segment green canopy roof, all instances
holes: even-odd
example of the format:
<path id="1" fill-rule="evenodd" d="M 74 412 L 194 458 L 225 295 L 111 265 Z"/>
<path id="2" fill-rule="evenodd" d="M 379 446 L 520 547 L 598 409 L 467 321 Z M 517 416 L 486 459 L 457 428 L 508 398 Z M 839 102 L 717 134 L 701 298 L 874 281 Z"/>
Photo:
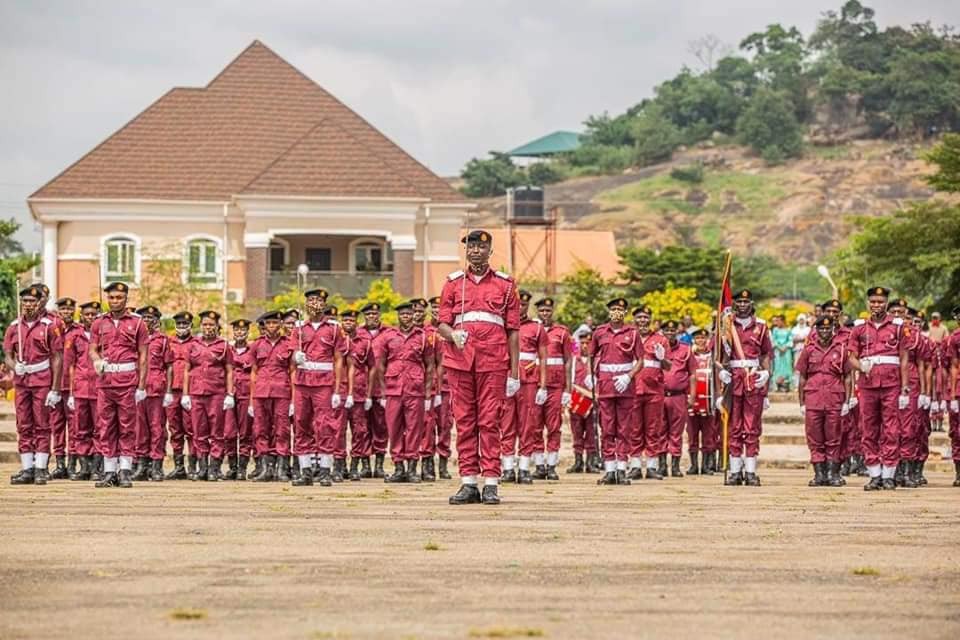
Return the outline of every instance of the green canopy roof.
<path id="1" fill-rule="evenodd" d="M 568 131 L 557 131 L 527 143 L 508 152 L 509 156 L 532 157 L 548 156 L 575 150 L 580 146 L 580 134 Z"/>

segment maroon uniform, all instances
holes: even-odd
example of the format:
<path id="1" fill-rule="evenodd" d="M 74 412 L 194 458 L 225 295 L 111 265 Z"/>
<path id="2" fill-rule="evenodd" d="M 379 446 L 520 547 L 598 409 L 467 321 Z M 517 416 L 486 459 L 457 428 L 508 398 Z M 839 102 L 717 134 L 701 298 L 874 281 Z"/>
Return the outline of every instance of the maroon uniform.
<path id="1" fill-rule="evenodd" d="M 683 436 L 688 417 L 688 402 L 691 378 L 696 374 L 697 363 L 690 346 L 678 341 L 674 346 L 667 344 L 666 357 L 671 363 L 671 370 L 664 373 L 664 415 L 666 426 L 667 451 L 673 458 L 677 459 L 681 457 Z"/>
<path id="2" fill-rule="evenodd" d="M 425 416 L 425 432 L 420 452 L 421 458 L 431 458 L 438 453 L 441 458 L 449 458 L 451 441 L 450 422 L 443 419 L 443 407 L 441 387 L 441 368 L 443 353 L 443 344 L 439 337 L 435 326 L 427 325 L 424 329 L 432 339 L 434 346 L 434 375 L 431 387 L 433 401 Z M 439 397 L 440 403 L 436 403 Z"/>
<path id="3" fill-rule="evenodd" d="M 729 363 L 732 370 L 733 398 L 729 427 L 729 454 L 731 458 L 755 459 L 759 452 L 759 445 L 762 428 L 763 403 L 766 393 L 766 387 L 758 388 L 755 375 L 760 369 L 761 362 L 772 357 L 772 344 L 766 324 L 761 320 L 751 316 L 746 323 L 742 323 L 736 318 L 732 319 L 733 330 L 737 332 L 744 353 L 733 356 Z M 753 465 L 749 465 L 748 472 L 752 472 Z"/>
<path id="4" fill-rule="evenodd" d="M 353 387 L 352 392 L 353 406 L 343 412 L 351 430 L 351 441 L 350 454 L 352 459 L 366 458 L 373 455 L 372 442 L 367 422 L 368 414 L 364 407 L 367 400 L 370 396 L 369 382 L 370 374 L 375 365 L 372 341 L 367 332 L 361 333 L 358 328 L 353 338 L 349 342 L 349 362 L 353 368 Z M 343 442 L 343 447 L 345 456 L 347 443 Z"/>
<path id="5" fill-rule="evenodd" d="M 822 346 L 819 339 L 807 343 L 800 355 L 795 366 L 796 371 L 804 378 L 804 415 L 806 438 L 812 464 L 827 462 L 839 464 L 842 455 L 841 448 L 841 410 L 846 400 L 845 379 L 850 371 L 845 337 L 836 334 L 827 346 Z"/>
<path id="6" fill-rule="evenodd" d="M 173 355 L 169 346 L 170 338 L 159 330 L 148 335 L 147 344 L 147 374 L 146 387 L 147 397 L 138 405 L 136 447 L 136 457 L 154 460 L 163 460 L 166 446 L 165 413 L 163 402 L 167 389 L 166 373 L 168 367 L 172 365 Z"/>
<path id="7" fill-rule="evenodd" d="M 369 396 L 372 400 L 371 407 L 367 414 L 367 425 L 371 444 L 370 449 L 373 454 L 380 455 L 385 454 L 388 443 L 388 435 L 385 416 L 384 384 L 380 381 L 369 390 Z M 357 331 L 358 336 L 366 338 L 371 342 L 375 358 L 379 343 L 383 336 L 393 328 L 381 326 L 377 328 L 360 327 Z"/>
<path id="8" fill-rule="evenodd" d="M 188 390 L 191 401 L 190 416 L 195 449 L 199 457 L 209 456 L 217 460 L 223 459 L 224 453 L 224 399 L 227 394 L 227 375 L 228 367 L 232 367 L 232 352 L 229 345 L 225 339 L 217 337 L 210 341 L 200 338 L 194 340 L 188 352 L 187 359 L 189 366 Z"/>
<path id="9" fill-rule="evenodd" d="M 265 336 L 261 336 L 252 346 L 252 356 L 256 371 L 252 391 L 252 400 L 255 411 L 253 428 L 255 452 L 258 457 L 269 455 L 289 456 L 290 452 L 290 413 L 292 389 L 289 371 L 296 346 L 286 337 L 280 336 L 273 342 Z"/>
<path id="10" fill-rule="evenodd" d="M 247 458 L 252 454 L 253 446 L 253 418 L 249 415 L 250 403 L 250 379 L 253 360 L 253 347 L 248 344 L 242 346 L 230 345 L 231 357 L 233 364 L 233 377 L 235 401 L 235 408 L 225 411 L 224 430 L 224 447 L 228 456 L 237 455 Z"/>
<path id="11" fill-rule="evenodd" d="M 707 408 L 707 414 L 703 415 L 692 410 L 688 411 L 687 424 L 688 446 L 692 463 L 701 450 L 704 454 L 711 454 L 718 450 L 717 423 L 716 414 L 712 405 Z M 691 350 L 691 357 L 693 368 L 692 376 L 701 373 L 711 377 L 714 375 L 713 358 L 712 352 L 700 353 Z"/>
<path id="12" fill-rule="evenodd" d="M 402 463 L 418 460 L 423 434 L 425 400 L 429 385 L 427 378 L 427 363 L 434 359 L 434 347 L 432 338 L 421 327 L 412 327 L 408 334 L 398 329 L 393 331 L 384 339 L 380 356 L 383 367 L 386 399 L 386 417 L 389 436 L 391 460 Z"/>
<path id="13" fill-rule="evenodd" d="M 187 355 L 195 339 L 193 335 L 188 335 L 184 338 L 176 337 L 171 338 L 168 345 L 172 358 L 172 388 L 173 402 L 166 409 L 166 414 L 170 443 L 175 457 L 183 454 L 185 443 L 189 444 L 191 455 L 197 456 L 197 452 L 193 440 L 191 422 L 189 414 L 181 405 L 181 400 L 183 384 L 183 374 L 186 364 Z"/>
<path id="14" fill-rule="evenodd" d="M 534 443 L 534 456 L 539 462 L 546 451 L 546 465 L 556 467 L 561 443 L 562 415 L 562 397 L 566 389 L 566 363 L 572 356 L 572 338 L 568 329 L 564 325 L 554 324 L 543 331 L 546 341 L 546 362 L 547 398 L 543 406 L 532 406 L 533 418 L 531 422 L 531 436 Z"/>
<path id="15" fill-rule="evenodd" d="M 948 377 L 945 385 L 944 400 L 948 403 L 949 425 L 949 435 L 951 443 L 952 458 L 955 462 L 960 461 L 960 411 L 956 410 L 960 401 L 960 382 L 953 377 L 952 368 L 956 363 L 960 362 L 960 328 L 958 328 L 945 340 L 945 366 L 951 373 Z"/>
<path id="16" fill-rule="evenodd" d="M 335 358 L 347 356 L 349 348 L 349 340 L 338 325 L 323 321 L 319 322 L 307 322 L 297 329 L 300 333 L 299 343 L 291 337 L 291 346 L 301 348 L 306 360 L 298 363 L 294 378 L 295 388 L 294 396 L 296 423 L 293 453 L 301 458 L 301 467 L 305 466 L 305 456 L 320 455 L 320 467 L 332 468 L 337 436 L 342 415 L 342 398 L 338 398 L 334 409 L 333 394 L 340 395 L 340 389 L 335 388 Z"/>
<path id="17" fill-rule="evenodd" d="M 597 453 L 596 435 L 593 422 L 594 416 L 592 407 L 585 417 L 570 411 L 570 423 L 575 454 L 582 454 L 586 452 L 589 456 Z M 590 359 L 586 354 L 575 356 L 572 365 L 572 371 L 573 385 L 588 389 L 593 387 L 592 376 L 590 369 Z M 588 376 L 591 381 L 587 384 Z"/>
<path id="18" fill-rule="evenodd" d="M 71 373 L 71 384 L 69 396 L 73 398 L 74 407 L 70 427 L 69 445 L 71 454 L 82 456 L 89 456 L 94 454 L 94 439 L 96 432 L 96 424 L 97 376 L 88 353 L 91 333 L 79 326 L 70 332 L 64 343 L 64 370 Z"/>
<path id="19" fill-rule="evenodd" d="M 628 452 L 631 467 L 640 467 L 642 462 L 641 457 L 645 451 L 648 459 L 647 464 L 648 468 L 657 468 L 657 457 L 667 452 L 667 441 L 664 420 L 664 373 L 660 360 L 655 356 L 656 345 L 663 347 L 665 351 L 670 344 L 662 334 L 652 333 L 643 336 L 638 329 L 637 338 L 636 359 L 642 359 L 643 365 L 634 380 L 635 392 L 634 420 L 631 429 Z"/>
<path id="20" fill-rule="evenodd" d="M 69 426 L 72 420 L 72 412 L 67 405 L 70 386 L 69 371 L 64 368 L 61 373 L 61 378 L 58 391 L 61 391 L 61 400 L 50 408 L 50 420 L 52 452 L 55 456 L 62 457 L 67 453 L 67 441 Z M 78 323 L 72 323 L 68 328 L 58 314 L 48 313 L 48 317 L 55 322 L 59 321 L 59 326 L 63 340 L 62 344 L 65 344 L 68 334 L 80 328 Z"/>
<path id="21" fill-rule="evenodd" d="M 539 451 L 541 455 L 534 458 L 535 465 L 543 465 L 542 454 L 543 447 L 542 434 L 543 411 L 541 406 L 536 405 L 536 397 L 540 384 L 540 352 L 547 348 L 547 333 L 539 321 L 530 319 L 521 321 L 519 329 L 519 379 L 521 384 L 520 391 L 516 394 L 517 418 L 516 429 L 511 429 L 509 424 L 505 419 L 501 435 L 501 454 L 512 455 L 515 440 L 519 440 L 520 469 L 528 469 L 530 458 Z"/>
<path id="22" fill-rule="evenodd" d="M 636 395 L 633 379 L 623 392 L 616 392 L 613 379 L 631 371 L 635 365 L 640 341 L 636 327 L 625 325 L 616 330 L 609 324 L 602 324 L 593 332 L 591 350 L 594 355 L 595 369 L 595 393 L 599 402 L 601 433 L 601 454 L 603 458 L 605 472 L 626 470 L 626 460 Z"/>

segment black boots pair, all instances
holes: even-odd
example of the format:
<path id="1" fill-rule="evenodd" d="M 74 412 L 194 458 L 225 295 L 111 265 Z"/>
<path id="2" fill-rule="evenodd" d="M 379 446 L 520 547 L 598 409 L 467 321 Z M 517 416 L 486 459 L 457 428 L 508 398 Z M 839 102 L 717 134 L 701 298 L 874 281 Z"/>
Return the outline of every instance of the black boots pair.
<path id="1" fill-rule="evenodd" d="M 482 493 L 476 485 L 470 485 L 462 484 L 457 493 L 449 498 L 449 504 L 453 505 L 476 504 L 499 505 L 500 501 L 498 494 L 498 487 L 495 485 L 484 485 Z"/>
<path id="2" fill-rule="evenodd" d="M 846 484 L 840 472 L 840 462 L 819 462 L 813 463 L 814 471 L 814 478 L 808 482 L 808 486 L 813 487 L 821 486 L 840 487 Z"/>
<path id="3" fill-rule="evenodd" d="M 717 470 L 717 452 L 700 452 L 700 463 L 698 466 L 697 453 L 692 451 L 688 454 L 690 455 L 691 464 L 687 471 L 687 475 L 714 475 Z"/>
<path id="4" fill-rule="evenodd" d="M 436 471 L 434 465 L 434 460 L 433 456 L 421 457 L 421 480 L 425 482 L 436 482 Z"/>
<path id="5" fill-rule="evenodd" d="M 77 469 L 72 466 L 68 468 L 68 476 L 71 481 L 88 481 L 92 478 L 93 456 L 75 456 L 75 461 L 78 465 Z"/>
<path id="6" fill-rule="evenodd" d="M 174 480 L 184 480 L 188 479 L 188 474 L 184 464 L 184 454 L 174 454 L 174 469 L 165 476 L 165 480 L 171 481 Z M 191 460 L 196 460 L 192 457 L 191 455 Z"/>
<path id="7" fill-rule="evenodd" d="M 394 463 L 394 473 L 384 477 L 384 482 L 389 483 L 420 483 L 421 479 L 417 471 L 417 460 L 412 460 L 405 464 L 402 460 Z"/>
<path id="8" fill-rule="evenodd" d="M 895 490 L 896 488 L 896 482 L 894 478 L 883 478 L 880 476 L 870 477 L 870 479 L 864 487 L 864 491 Z"/>
<path id="9" fill-rule="evenodd" d="M 614 471 L 606 471 L 602 477 L 597 482 L 598 485 L 631 485 L 631 479 L 627 476 L 627 472 L 624 470 L 616 470 Z M 641 470 L 636 468 L 631 472 Z"/>
<path id="10" fill-rule="evenodd" d="M 54 471 L 49 474 L 49 480 L 58 480 L 67 479 L 69 476 L 69 472 L 65 456 L 57 455 L 56 458 L 56 465 Z M 70 464 L 75 465 L 75 456 L 70 455 Z"/>
<path id="11" fill-rule="evenodd" d="M 10 481 L 11 485 L 24 485 L 35 484 L 36 469 L 32 468 L 22 469 L 17 473 L 10 476 Z"/>
<path id="12" fill-rule="evenodd" d="M 917 488 L 926 484 L 926 480 L 922 475 L 923 462 L 916 460 L 901 460 L 897 467 L 894 478 L 896 486 L 907 488 Z"/>
<path id="13" fill-rule="evenodd" d="M 384 462 L 385 454 L 381 453 L 375 454 L 375 464 L 372 476 L 374 478 L 385 478 L 386 474 L 384 470 Z"/>
<path id="14" fill-rule="evenodd" d="M 539 465 L 536 465 L 534 473 L 532 475 L 533 479 L 540 480 L 551 480 L 555 481 L 560 479 L 556 471 L 555 465 L 550 465 L 543 464 Z"/>
<path id="15" fill-rule="evenodd" d="M 729 473 L 724 483 L 725 486 L 752 486 L 756 487 L 761 486 L 759 476 L 755 473 L 749 473 L 741 471 L 737 473 Z"/>
<path id="16" fill-rule="evenodd" d="M 585 456 L 581 453 L 575 453 L 575 459 L 573 465 L 566 470 L 566 473 L 597 473 L 601 471 L 602 467 L 597 452 L 589 453 Z"/>
<path id="17" fill-rule="evenodd" d="M 109 488 L 113 487 L 130 488 L 133 486 L 132 477 L 132 470 L 125 469 L 121 469 L 117 472 L 105 472 L 101 480 L 95 483 L 95 488 Z"/>

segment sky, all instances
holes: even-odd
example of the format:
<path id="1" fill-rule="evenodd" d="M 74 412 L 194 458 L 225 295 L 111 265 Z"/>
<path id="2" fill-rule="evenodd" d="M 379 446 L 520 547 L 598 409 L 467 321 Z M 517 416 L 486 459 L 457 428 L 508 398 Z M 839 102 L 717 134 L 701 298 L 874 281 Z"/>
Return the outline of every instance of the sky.
<path id="1" fill-rule="evenodd" d="M 615 114 L 651 95 L 654 86 L 677 73 L 683 65 L 699 67 L 688 43 L 709 34 L 734 47 L 743 37 L 772 23 L 796 26 L 808 36 L 824 10 L 839 10 L 843 1 L 721 0 L 445 0 L 273 0 L 269 2 L 142 2 L 138 0 L 0 0 L 0 218 L 15 217 L 24 224 L 19 237 L 29 251 L 39 247 L 39 235 L 26 210 L 26 197 L 121 126 L 173 86 L 203 86 L 252 41 L 257 38 L 352 108 L 439 175 L 456 175 L 467 160 L 493 150 L 506 150 L 558 129 L 581 130 L 585 117 L 606 111 Z M 881 26 L 919 22 L 960 25 L 960 3 L 955 0 L 867 0 Z"/>

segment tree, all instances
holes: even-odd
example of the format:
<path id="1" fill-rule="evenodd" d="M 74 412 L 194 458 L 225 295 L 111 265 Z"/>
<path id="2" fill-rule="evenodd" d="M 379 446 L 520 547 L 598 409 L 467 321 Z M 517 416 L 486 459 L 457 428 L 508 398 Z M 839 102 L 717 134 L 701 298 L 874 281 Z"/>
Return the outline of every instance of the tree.
<path id="1" fill-rule="evenodd" d="M 491 152 L 489 159 L 472 158 L 460 174 L 465 181 L 465 185 L 462 190 L 467 197 L 486 197 L 503 195 L 507 189 L 524 183 L 524 174 L 515 167 L 508 155 L 498 152 Z"/>
<path id="2" fill-rule="evenodd" d="M 760 154 L 770 163 L 775 164 L 785 158 L 799 155 L 802 149 L 803 138 L 802 128 L 796 118 L 789 97 L 784 93 L 762 88 L 755 95 L 737 122 L 737 133 L 742 143 L 748 145 L 756 152 Z"/>
<path id="3" fill-rule="evenodd" d="M 712 71 L 716 60 L 724 57 L 732 51 L 732 47 L 714 34 L 707 34 L 689 42 L 687 49 L 701 64 L 705 71 Z"/>
<path id="4" fill-rule="evenodd" d="M 591 315 L 597 325 L 604 322 L 607 316 L 606 304 L 613 295 L 612 282 L 606 279 L 596 270 L 583 263 L 578 262 L 574 271 L 563 277 L 561 284 L 563 295 L 557 310 L 557 321 L 567 326 L 573 330 L 586 320 Z"/>
<path id="5" fill-rule="evenodd" d="M 656 318 L 662 321 L 667 320 L 682 321 L 685 315 L 690 315 L 695 325 L 699 327 L 704 327 L 710 324 L 712 306 L 699 298 L 697 289 L 690 287 L 674 287 L 669 285 L 663 290 L 649 292 L 641 298 L 641 303 L 650 306 Z"/>
<path id="6" fill-rule="evenodd" d="M 185 309 L 201 310 L 211 309 L 220 310 L 223 304 L 223 293 L 221 288 L 210 289 L 200 284 L 191 282 L 189 278 L 184 283 L 183 244 L 175 242 L 160 246 L 152 246 L 144 255 L 140 285 L 135 291 L 135 304 L 151 304 L 156 306 L 166 315 Z"/>
<path id="7" fill-rule="evenodd" d="M 628 283 L 626 290 L 628 296 L 634 299 L 639 299 L 653 291 L 664 290 L 670 287 L 695 289 L 702 299 L 714 300 L 719 294 L 719 288 L 722 275 L 724 255 L 716 250 L 682 246 L 671 246 L 658 251 L 646 248 L 628 247 L 620 251 L 620 261 L 625 268 L 620 277 Z"/>
<path id="8" fill-rule="evenodd" d="M 952 133 L 944 135 L 940 143 L 928 152 L 925 157 L 930 162 L 937 165 L 937 171 L 925 179 L 936 191 L 955 193 L 960 192 L 960 134 Z"/>
<path id="9" fill-rule="evenodd" d="M 642 166 L 670 159 L 675 148 L 680 144 L 680 131 L 666 116 L 660 106 L 651 103 L 634 121 L 632 132 L 635 139 L 635 155 L 637 163 Z"/>
<path id="10" fill-rule="evenodd" d="M 811 83 L 804 73 L 804 62 L 807 55 L 806 44 L 802 35 L 795 27 L 784 29 L 780 24 L 774 24 L 767 27 L 767 31 L 752 33 L 740 43 L 740 48 L 754 53 L 753 64 L 761 78 L 769 88 L 786 93 L 790 98 L 796 119 L 805 123 L 813 113 L 808 94 Z"/>
<path id="11" fill-rule="evenodd" d="M 16 316 L 17 300 L 20 288 L 29 283 L 20 281 L 19 275 L 33 268 L 38 262 L 33 258 L 23 254 L 21 244 L 13 237 L 21 226 L 14 219 L 0 220 L 0 327 L 4 330 Z"/>
<path id="12" fill-rule="evenodd" d="M 566 173 L 561 166 L 553 162 L 537 162 L 529 166 L 526 172 L 527 178 L 526 182 L 533 185 L 543 185 L 555 183 L 561 181 L 566 178 Z"/>

